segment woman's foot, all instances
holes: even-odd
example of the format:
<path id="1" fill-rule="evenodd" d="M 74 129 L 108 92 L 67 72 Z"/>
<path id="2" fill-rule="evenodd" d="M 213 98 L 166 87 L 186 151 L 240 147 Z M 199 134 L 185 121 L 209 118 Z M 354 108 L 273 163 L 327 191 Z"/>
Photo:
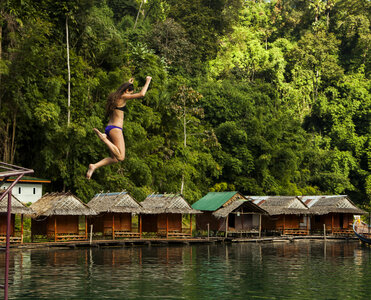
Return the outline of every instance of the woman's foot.
<path id="1" fill-rule="evenodd" d="M 89 167 L 88 172 L 87 170 L 86 178 L 89 179 L 90 179 L 92 175 L 96 168 L 94 164 L 90 164 Z"/>
<path id="2" fill-rule="evenodd" d="M 108 140 L 107 139 L 107 135 L 103 133 L 101 133 L 98 129 L 94 128 L 93 129 L 93 130 L 102 141 Z"/>

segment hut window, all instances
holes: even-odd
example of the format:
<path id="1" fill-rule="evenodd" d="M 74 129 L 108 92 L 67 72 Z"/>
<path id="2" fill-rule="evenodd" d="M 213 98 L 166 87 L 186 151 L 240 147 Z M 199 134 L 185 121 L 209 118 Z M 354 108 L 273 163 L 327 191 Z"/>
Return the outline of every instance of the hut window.
<path id="1" fill-rule="evenodd" d="M 36 188 L 33 188 L 33 194 L 36 194 Z"/>
<path id="2" fill-rule="evenodd" d="M 21 187 L 19 187 L 18 190 L 18 194 L 21 194 Z"/>

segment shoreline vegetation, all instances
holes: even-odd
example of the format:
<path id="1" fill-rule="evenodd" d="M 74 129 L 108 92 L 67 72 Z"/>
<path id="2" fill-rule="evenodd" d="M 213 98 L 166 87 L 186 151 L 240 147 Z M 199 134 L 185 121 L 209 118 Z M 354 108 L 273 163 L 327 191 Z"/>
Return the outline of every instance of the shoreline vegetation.
<path id="1" fill-rule="evenodd" d="M 237 190 L 246 195 L 347 195 L 362 209 L 370 211 L 371 190 L 370 155 L 371 144 L 370 117 L 371 113 L 370 72 L 370 0 L 306 1 L 302 0 L 270 1 L 216 0 L 212 1 L 189 0 L 108 1 L 52 1 L 1 1 L 0 11 L 0 160 L 33 169 L 35 176 L 50 180 L 45 192 L 70 191 L 86 203 L 99 191 L 128 190 L 139 202 L 152 193 L 182 193 L 191 204 L 210 191 Z M 123 131 L 127 145 L 127 155 L 123 162 L 97 170 L 89 181 L 85 177 L 88 164 L 107 154 L 107 149 L 93 132 L 93 128 L 103 129 L 107 122 L 104 112 L 107 96 L 119 85 L 133 77 L 135 90 L 143 85 L 149 73 L 153 79 L 144 100 L 128 102 Z"/>

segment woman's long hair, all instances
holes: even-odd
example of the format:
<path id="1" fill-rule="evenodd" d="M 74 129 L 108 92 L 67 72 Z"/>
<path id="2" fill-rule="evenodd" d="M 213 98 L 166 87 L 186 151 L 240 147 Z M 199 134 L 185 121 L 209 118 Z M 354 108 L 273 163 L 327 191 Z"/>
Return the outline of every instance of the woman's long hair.
<path id="1" fill-rule="evenodd" d="M 122 84 L 116 91 L 109 94 L 106 105 L 106 113 L 109 117 L 112 112 L 117 106 L 117 101 L 127 89 L 130 91 L 134 90 L 134 88 L 133 84 L 129 82 L 126 82 Z"/>

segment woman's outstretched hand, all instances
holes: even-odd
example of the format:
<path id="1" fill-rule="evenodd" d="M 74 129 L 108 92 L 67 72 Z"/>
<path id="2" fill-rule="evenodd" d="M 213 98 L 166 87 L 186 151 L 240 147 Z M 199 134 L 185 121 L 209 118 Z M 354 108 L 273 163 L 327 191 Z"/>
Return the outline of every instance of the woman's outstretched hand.
<path id="1" fill-rule="evenodd" d="M 152 77 L 151 76 L 147 76 L 146 79 L 147 81 L 151 81 Z"/>

